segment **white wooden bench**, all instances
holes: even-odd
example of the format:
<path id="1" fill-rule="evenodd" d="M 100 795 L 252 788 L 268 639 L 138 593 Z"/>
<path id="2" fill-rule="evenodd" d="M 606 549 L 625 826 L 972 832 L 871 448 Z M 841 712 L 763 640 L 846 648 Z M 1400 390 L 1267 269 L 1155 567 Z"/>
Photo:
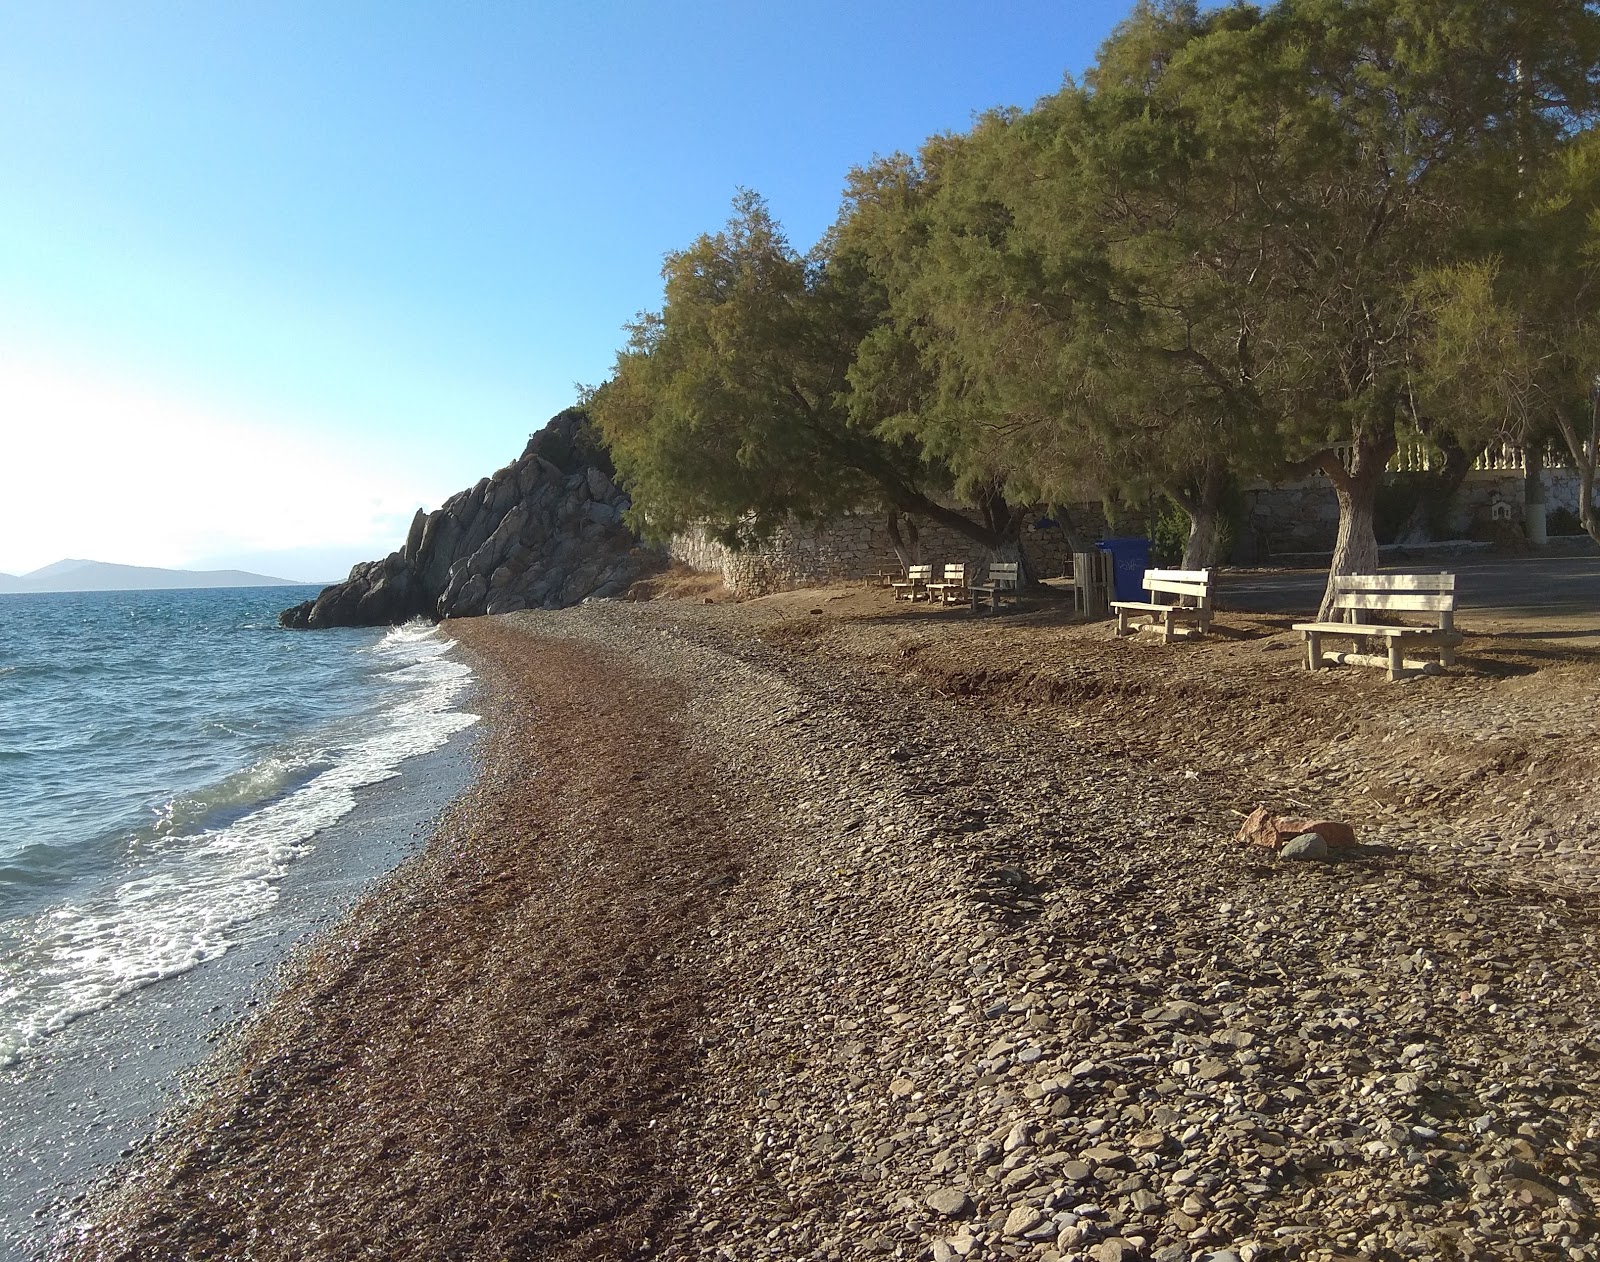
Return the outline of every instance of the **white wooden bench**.
<path id="1" fill-rule="evenodd" d="M 944 565 L 941 580 L 931 581 L 928 585 L 929 599 L 935 599 L 945 604 L 958 603 L 966 598 L 967 587 L 966 578 L 967 566 L 963 563 L 949 563 Z"/>
<path id="2" fill-rule="evenodd" d="M 1161 625 L 1164 644 L 1174 641 L 1177 623 L 1194 624 L 1202 635 L 1209 631 L 1212 615 L 1212 573 L 1211 569 L 1191 570 L 1152 569 L 1144 572 L 1142 586 L 1153 597 L 1164 596 L 1170 599 L 1143 602 L 1111 601 L 1110 607 L 1117 615 L 1116 636 L 1134 634 L 1139 628 L 1130 625 L 1131 617 L 1148 617 L 1150 626 Z"/>
<path id="3" fill-rule="evenodd" d="M 991 563 L 987 568 L 985 582 L 969 585 L 973 613 L 979 612 L 980 600 L 987 596 L 992 611 L 1000 611 L 1002 597 L 1016 597 L 1019 579 L 1019 563 Z"/>
<path id="4" fill-rule="evenodd" d="M 905 599 L 913 602 L 920 598 L 926 598 L 928 594 L 927 587 L 932 578 L 933 565 L 909 565 L 904 579 L 895 581 L 891 584 L 895 600 Z"/>
<path id="5" fill-rule="evenodd" d="M 1386 666 L 1390 681 L 1434 668 L 1431 663 L 1408 660 L 1404 655 L 1409 648 L 1438 648 L 1441 667 L 1454 666 L 1454 650 L 1464 637 L 1454 629 L 1455 575 L 1447 573 L 1431 574 L 1335 575 L 1335 610 L 1348 612 L 1349 621 L 1292 624 L 1305 635 L 1307 668 L 1313 670 L 1332 664 Z M 1387 654 L 1339 653 L 1325 659 L 1320 646 L 1323 636 L 1383 638 L 1387 643 Z M 1386 613 L 1433 613 L 1432 625 L 1380 625 L 1365 621 L 1374 610 Z"/>

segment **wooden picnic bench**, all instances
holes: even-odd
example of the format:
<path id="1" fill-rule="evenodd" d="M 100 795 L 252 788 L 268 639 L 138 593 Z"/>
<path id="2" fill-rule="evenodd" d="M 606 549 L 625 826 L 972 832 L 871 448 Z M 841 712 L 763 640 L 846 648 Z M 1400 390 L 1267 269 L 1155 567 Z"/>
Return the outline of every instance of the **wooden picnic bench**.
<path id="1" fill-rule="evenodd" d="M 979 612 L 981 599 L 987 597 L 992 610 L 999 611 L 1003 597 L 1016 598 L 1019 579 L 1019 562 L 991 563 L 987 568 L 986 581 L 968 586 L 973 613 Z"/>
<path id="2" fill-rule="evenodd" d="M 1455 574 L 1336 575 L 1334 609 L 1349 613 L 1349 621 L 1296 623 L 1293 627 L 1305 635 L 1307 668 L 1313 670 L 1336 664 L 1385 666 L 1391 681 L 1428 670 L 1432 663 L 1409 660 L 1404 655 L 1409 648 L 1438 648 L 1440 667 L 1454 666 L 1454 650 L 1464 637 L 1454 629 L 1455 595 Z M 1325 659 L 1320 647 L 1323 636 L 1376 637 L 1387 641 L 1385 654 L 1339 653 Z M 1435 616 L 1431 625 L 1382 625 L 1365 621 L 1373 611 L 1388 613 L 1429 613 Z"/>
<path id="3" fill-rule="evenodd" d="M 1117 614 L 1116 636 L 1134 634 L 1140 628 L 1129 625 L 1131 617 L 1147 617 L 1149 626 L 1161 625 L 1164 644 L 1175 640 L 1175 630 L 1178 623 L 1195 624 L 1202 635 L 1209 631 L 1212 615 L 1212 573 L 1211 569 L 1191 570 L 1151 569 L 1144 572 L 1141 585 L 1152 597 L 1163 596 L 1170 599 L 1143 601 L 1111 601 L 1110 606 Z"/>
<path id="4" fill-rule="evenodd" d="M 946 563 L 943 568 L 943 580 L 929 581 L 928 588 L 930 599 L 936 599 L 945 604 L 958 603 L 966 598 L 967 589 L 966 576 L 967 566 L 963 563 Z"/>
<path id="5" fill-rule="evenodd" d="M 904 599 L 912 601 L 928 597 L 928 585 L 932 578 L 933 565 L 929 564 L 908 565 L 905 578 L 892 583 L 893 599 L 897 600 Z"/>

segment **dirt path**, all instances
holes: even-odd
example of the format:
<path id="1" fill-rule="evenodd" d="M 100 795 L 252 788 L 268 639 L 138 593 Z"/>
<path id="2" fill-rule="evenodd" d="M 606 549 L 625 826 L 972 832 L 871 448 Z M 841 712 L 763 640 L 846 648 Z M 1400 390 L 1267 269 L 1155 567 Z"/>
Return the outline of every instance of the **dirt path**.
<path id="1" fill-rule="evenodd" d="M 1297 673 L 1270 623 L 1238 625 L 1212 645 L 1152 651 L 1063 623 L 1049 610 L 998 621 L 907 616 L 871 592 L 800 593 L 740 607 L 603 605 L 459 625 L 498 704 L 483 778 L 423 857 L 330 939 L 245 1040 L 213 1095 L 131 1168 L 72 1257 L 572 1257 L 1194 1259 L 1594 1258 L 1600 1183 L 1599 935 L 1587 882 L 1595 808 L 1573 794 L 1592 774 L 1594 674 L 1574 659 L 1555 691 L 1488 646 L 1459 677 L 1390 689 L 1378 675 Z M 1375 846 L 1345 863 L 1278 864 L 1231 841 L 1239 813 L 1273 794 L 1349 814 Z M 1458 734 L 1488 717 L 1502 729 L 1491 758 Z M 1514 849 L 1546 827 L 1570 848 Z"/>

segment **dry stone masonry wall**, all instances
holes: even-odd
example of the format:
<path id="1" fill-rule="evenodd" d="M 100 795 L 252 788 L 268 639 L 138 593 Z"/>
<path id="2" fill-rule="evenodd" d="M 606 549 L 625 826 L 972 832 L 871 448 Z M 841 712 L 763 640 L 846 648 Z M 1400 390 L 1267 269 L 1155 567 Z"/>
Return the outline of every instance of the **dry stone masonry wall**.
<path id="1" fill-rule="evenodd" d="M 760 547 L 736 552 L 696 531 L 675 537 L 669 545 L 670 556 L 697 570 L 721 574 L 727 588 L 740 595 L 759 595 L 817 582 L 870 580 L 881 575 L 899 574 L 902 569 L 883 515 L 853 514 L 831 522 L 788 526 Z M 924 521 L 918 530 L 914 554 L 923 564 L 966 563 L 970 574 L 982 574 L 991 562 L 1017 561 L 1016 549 L 990 550 L 949 528 Z M 1064 573 L 1070 552 L 1063 530 L 1047 519 L 1032 515 L 1023 529 L 1020 549 L 1035 574 L 1046 577 Z M 902 525 L 902 535 L 909 548 L 912 540 Z"/>

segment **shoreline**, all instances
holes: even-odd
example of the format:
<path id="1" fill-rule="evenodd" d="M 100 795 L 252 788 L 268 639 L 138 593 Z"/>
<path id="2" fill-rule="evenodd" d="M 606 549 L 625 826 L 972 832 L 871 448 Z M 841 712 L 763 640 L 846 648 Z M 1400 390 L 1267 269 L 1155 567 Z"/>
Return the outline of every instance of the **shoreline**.
<path id="1" fill-rule="evenodd" d="M 1397 691 L 1361 673 L 1303 677 L 1288 639 L 1270 630 L 1172 653 L 1017 618 L 829 617 L 828 604 L 871 597 L 796 593 L 744 606 L 607 605 L 462 623 L 451 630 L 473 654 L 488 707 L 481 773 L 418 858 L 325 937 L 241 1043 L 213 1090 L 99 1196 L 73 1258 L 346 1258 L 362 1247 L 392 1258 L 1025 1258 L 1043 1262 L 1331 1262 L 1332 1258 L 1594 1258 L 1600 1183 L 1593 853 L 1583 846 L 1539 857 L 1478 837 L 1473 793 L 1510 836 L 1512 815 L 1491 794 L 1541 784 L 1576 812 L 1561 827 L 1585 838 L 1595 821 L 1563 786 L 1582 784 L 1595 727 L 1577 662 L 1555 668 L 1565 708 L 1498 668 Z M 1285 776 L 1287 749 L 1350 760 L 1327 786 L 1421 765 L 1459 789 L 1376 799 L 1361 828 L 1374 845 L 1336 864 L 1279 864 L 1232 841 L 1242 805 L 1312 789 Z M 1393 745 L 1421 716 L 1470 726 L 1496 714 L 1502 772 L 1479 769 L 1471 742 L 1455 741 L 1448 769 L 1427 734 Z M 1538 770 L 1505 752 L 1525 726 L 1548 747 Z M 1334 711 L 1366 734 L 1351 744 L 1312 722 Z M 1558 728 L 1578 743 L 1567 764 L 1553 762 Z"/>
<path id="2" fill-rule="evenodd" d="M 273 996 L 300 952 L 347 912 L 357 899 L 419 849 L 441 811 L 464 790 L 473 772 L 477 731 L 469 727 L 436 749 L 403 762 L 396 777 L 363 788 L 357 809 L 323 832 L 282 877 L 274 906 L 248 925 L 223 955 L 121 997 L 109 1006 L 84 1015 L 43 1042 L 16 1066 L 0 1071 L 0 1261 L 21 1262 L 39 1256 L 49 1238 L 74 1214 L 113 1167 L 146 1145 L 154 1132 L 204 1090 L 214 1057 Z"/>

